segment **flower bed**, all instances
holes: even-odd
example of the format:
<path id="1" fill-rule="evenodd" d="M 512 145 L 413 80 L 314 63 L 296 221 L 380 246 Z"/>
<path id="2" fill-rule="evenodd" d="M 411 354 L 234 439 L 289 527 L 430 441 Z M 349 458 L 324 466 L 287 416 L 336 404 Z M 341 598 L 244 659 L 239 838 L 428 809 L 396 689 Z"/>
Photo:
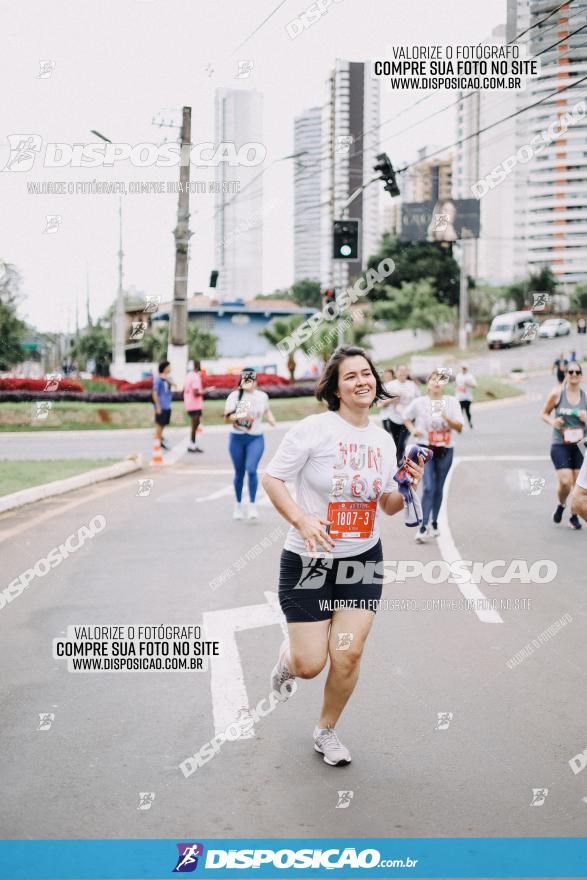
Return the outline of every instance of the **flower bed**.
<path id="1" fill-rule="evenodd" d="M 0 378 L 0 391 L 54 392 L 55 391 L 84 392 L 83 386 L 77 382 L 64 378 L 40 379 L 8 377 L 6 378 Z"/>
<path id="2" fill-rule="evenodd" d="M 40 400 L 65 401 L 73 401 L 91 403 L 130 403 L 139 402 L 152 403 L 151 389 L 125 391 L 101 392 L 50 391 L 6 390 L 0 390 L 0 402 L 22 402 Z M 264 389 L 270 398 L 285 398 L 302 397 L 314 394 L 315 383 L 311 382 L 306 384 L 293 384 L 265 385 Z M 230 392 L 231 388 L 217 388 L 205 392 L 205 400 L 221 400 L 226 398 Z M 175 390 L 172 395 L 174 401 L 183 401 L 183 393 Z"/>

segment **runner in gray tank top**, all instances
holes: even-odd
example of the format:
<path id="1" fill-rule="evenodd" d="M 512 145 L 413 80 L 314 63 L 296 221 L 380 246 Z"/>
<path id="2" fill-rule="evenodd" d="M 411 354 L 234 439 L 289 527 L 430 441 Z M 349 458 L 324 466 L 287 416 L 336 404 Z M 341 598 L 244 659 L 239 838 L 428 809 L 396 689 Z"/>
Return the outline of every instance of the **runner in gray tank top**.
<path id="1" fill-rule="evenodd" d="M 562 521 L 566 501 L 574 486 L 583 462 L 583 455 L 579 445 L 584 439 L 587 421 L 587 401 L 585 393 L 581 387 L 582 369 L 579 363 L 573 361 L 569 366 L 564 382 L 550 393 L 542 413 L 543 420 L 552 426 L 551 459 L 554 465 L 558 480 L 558 504 L 553 516 L 553 521 L 558 524 Z M 576 530 L 582 527 L 577 514 L 573 512 L 569 521 L 569 526 Z"/>

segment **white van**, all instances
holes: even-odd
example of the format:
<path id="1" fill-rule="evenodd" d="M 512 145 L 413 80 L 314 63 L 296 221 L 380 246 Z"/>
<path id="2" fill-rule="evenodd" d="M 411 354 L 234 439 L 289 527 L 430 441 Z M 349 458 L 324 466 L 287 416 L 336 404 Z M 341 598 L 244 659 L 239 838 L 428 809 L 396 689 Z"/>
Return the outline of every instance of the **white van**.
<path id="1" fill-rule="evenodd" d="M 525 325 L 529 323 L 534 323 L 534 317 L 532 311 L 517 311 L 496 316 L 493 320 L 486 338 L 490 349 L 510 346 L 520 344 L 523 342 L 530 343 L 534 337 L 524 338 Z"/>

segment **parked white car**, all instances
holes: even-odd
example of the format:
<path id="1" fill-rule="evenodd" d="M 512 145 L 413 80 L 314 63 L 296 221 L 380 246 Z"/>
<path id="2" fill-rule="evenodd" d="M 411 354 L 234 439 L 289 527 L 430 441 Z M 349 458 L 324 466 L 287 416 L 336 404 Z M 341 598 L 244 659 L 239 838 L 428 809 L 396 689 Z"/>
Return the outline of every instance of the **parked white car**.
<path id="1" fill-rule="evenodd" d="M 554 338 L 558 336 L 565 336 L 570 335 L 571 329 L 571 324 L 568 320 L 552 318 L 544 321 L 540 326 L 538 331 L 538 335 L 543 338 Z"/>

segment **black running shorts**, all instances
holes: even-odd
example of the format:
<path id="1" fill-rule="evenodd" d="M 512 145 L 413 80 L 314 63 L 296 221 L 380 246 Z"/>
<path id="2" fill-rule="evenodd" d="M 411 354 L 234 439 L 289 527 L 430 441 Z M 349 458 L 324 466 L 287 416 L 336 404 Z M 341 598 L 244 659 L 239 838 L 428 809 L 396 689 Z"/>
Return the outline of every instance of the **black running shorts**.
<path id="1" fill-rule="evenodd" d="M 378 541 L 374 546 L 361 554 L 352 557 L 316 559 L 284 549 L 281 556 L 279 586 L 279 597 L 281 608 L 288 622 L 311 622 L 331 619 L 335 610 L 340 609 L 376 611 L 382 593 L 383 565 L 376 566 L 383 561 L 382 542 Z"/>
<path id="2" fill-rule="evenodd" d="M 551 459 L 556 470 L 563 469 L 580 470 L 583 462 L 583 455 L 577 444 L 571 443 L 567 444 L 552 444 L 551 449 Z"/>
<path id="3" fill-rule="evenodd" d="M 166 426 L 170 423 L 171 415 L 171 410 L 162 410 L 158 415 L 155 411 L 155 423 L 156 423 L 162 426 Z"/>

